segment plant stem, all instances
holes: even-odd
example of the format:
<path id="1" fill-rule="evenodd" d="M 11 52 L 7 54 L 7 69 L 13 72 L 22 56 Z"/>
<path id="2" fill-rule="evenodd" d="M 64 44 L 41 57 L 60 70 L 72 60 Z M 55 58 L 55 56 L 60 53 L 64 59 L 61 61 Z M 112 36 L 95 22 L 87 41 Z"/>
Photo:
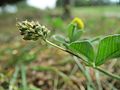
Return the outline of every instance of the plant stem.
<path id="1" fill-rule="evenodd" d="M 98 90 L 103 90 L 101 84 L 100 80 L 99 71 L 97 70 L 95 70 L 96 81 L 98 86 Z"/>
<path id="2" fill-rule="evenodd" d="M 118 80 L 120 80 L 120 76 L 110 73 L 106 71 L 99 67 L 95 67 L 95 69 L 109 76 Z"/>
<path id="3" fill-rule="evenodd" d="M 88 64 L 88 62 L 78 55 L 70 51 L 59 46 L 53 43 L 46 39 L 45 41 L 51 45 L 55 47 L 60 49 L 61 50 L 66 52 L 79 58 L 84 61 L 84 63 Z"/>
<path id="4" fill-rule="evenodd" d="M 91 90 L 95 90 L 95 87 L 90 75 L 88 69 L 83 67 L 83 65 L 79 62 L 78 58 L 73 56 L 74 60 L 79 68 L 82 72 L 87 80 L 87 87 L 89 90 L 90 86 L 92 86 Z"/>
<path id="5" fill-rule="evenodd" d="M 57 48 L 58 48 L 63 51 L 68 52 L 68 53 L 77 57 L 84 61 L 84 63 L 88 64 L 88 62 L 78 55 L 70 51 L 59 46 L 53 43 L 46 39 L 45 41 L 51 45 Z M 104 70 L 99 67 L 92 67 L 95 69 L 109 76 L 118 80 L 120 80 L 120 76 L 118 76 L 114 74 L 108 72 Z"/>
<path id="6" fill-rule="evenodd" d="M 27 90 L 27 86 L 26 75 L 26 68 L 22 63 L 21 68 L 21 72 L 22 82 L 23 90 Z"/>
<path id="7" fill-rule="evenodd" d="M 10 82 L 9 89 L 9 90 L 13 90 L 13 87 L 16 81 L 19 71 L 19 68 L 16 64 L 15 71 L 12 78 Z"/>

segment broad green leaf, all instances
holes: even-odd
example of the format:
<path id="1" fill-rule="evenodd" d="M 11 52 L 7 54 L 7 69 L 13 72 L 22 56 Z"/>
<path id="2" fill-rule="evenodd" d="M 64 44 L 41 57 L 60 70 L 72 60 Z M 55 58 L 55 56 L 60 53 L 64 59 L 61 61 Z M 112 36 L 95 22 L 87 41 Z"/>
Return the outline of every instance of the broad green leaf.
<path id="1" fill-rule="evenodd" d="M 77 53 L 87 58 L 88 62 L 93 62 L 94 60 L 94 51 L 92 46 L 90 42 L 86 40 L 87 41 L 77 41 L 72 43 L 68 46 L 68 50 L 69 49 L 75 53 Z"/>
<path id="2" fill-rule="evenodd" d="M 108 36 L 104 38 L 100 41 L 97 54 L 96 58 L 95 63 L 97 66 L 103 64 L 106 60 L 114 58 L 120 57 L 120 35 L 111 35 L 109 36 Z"/>

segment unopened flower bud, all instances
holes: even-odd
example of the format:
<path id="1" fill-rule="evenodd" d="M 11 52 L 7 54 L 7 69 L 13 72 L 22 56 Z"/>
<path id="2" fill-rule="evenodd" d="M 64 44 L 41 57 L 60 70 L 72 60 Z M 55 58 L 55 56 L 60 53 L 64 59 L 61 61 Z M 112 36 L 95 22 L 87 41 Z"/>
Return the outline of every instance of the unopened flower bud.
<path id="1" fill-rule="evenodd" d="M 84 29 L 84 23 L 81 19 L 76 17 L 76 18 L 73 19 L 72 23 L 76 23 L 79 30 L 80 29 Z"/>

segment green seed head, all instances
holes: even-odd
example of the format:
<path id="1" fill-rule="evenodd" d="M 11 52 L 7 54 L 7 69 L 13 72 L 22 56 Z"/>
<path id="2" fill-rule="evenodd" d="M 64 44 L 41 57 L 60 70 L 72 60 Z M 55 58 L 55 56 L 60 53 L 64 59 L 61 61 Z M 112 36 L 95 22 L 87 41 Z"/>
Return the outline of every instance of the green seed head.
<path id="1" fill-rule="evenodd" d="M 23 38 L 23 39 L 28 40 L 38 40 L 40 38 L 44 40 L 45 40 L 49 32 L 49 31 L 46 27 L 41 25 L 37 22 L 31 21 L 33 22 L 25 21 L 21 21 L 23 22 L 19 22 L 18 21 L 17 26 L 20 31 L 21 35 L 25 36 Z"/>

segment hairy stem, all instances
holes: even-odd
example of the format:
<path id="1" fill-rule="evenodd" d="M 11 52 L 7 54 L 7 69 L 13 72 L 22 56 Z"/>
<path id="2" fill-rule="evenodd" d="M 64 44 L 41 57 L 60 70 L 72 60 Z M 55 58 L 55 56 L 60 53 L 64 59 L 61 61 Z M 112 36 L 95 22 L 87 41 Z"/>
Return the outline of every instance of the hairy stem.
<path id="1" fill-rule="evenodd" d="M 46 39 L 45 41 L 51 45 L 55 47 L 60 49 L 61 50 L 66 52 L 79 58 L 84 61 L 84 63 L 88 64 L 88 62 L 78 55 L 70 51 L 59 46 L 53 43 Z"/>

